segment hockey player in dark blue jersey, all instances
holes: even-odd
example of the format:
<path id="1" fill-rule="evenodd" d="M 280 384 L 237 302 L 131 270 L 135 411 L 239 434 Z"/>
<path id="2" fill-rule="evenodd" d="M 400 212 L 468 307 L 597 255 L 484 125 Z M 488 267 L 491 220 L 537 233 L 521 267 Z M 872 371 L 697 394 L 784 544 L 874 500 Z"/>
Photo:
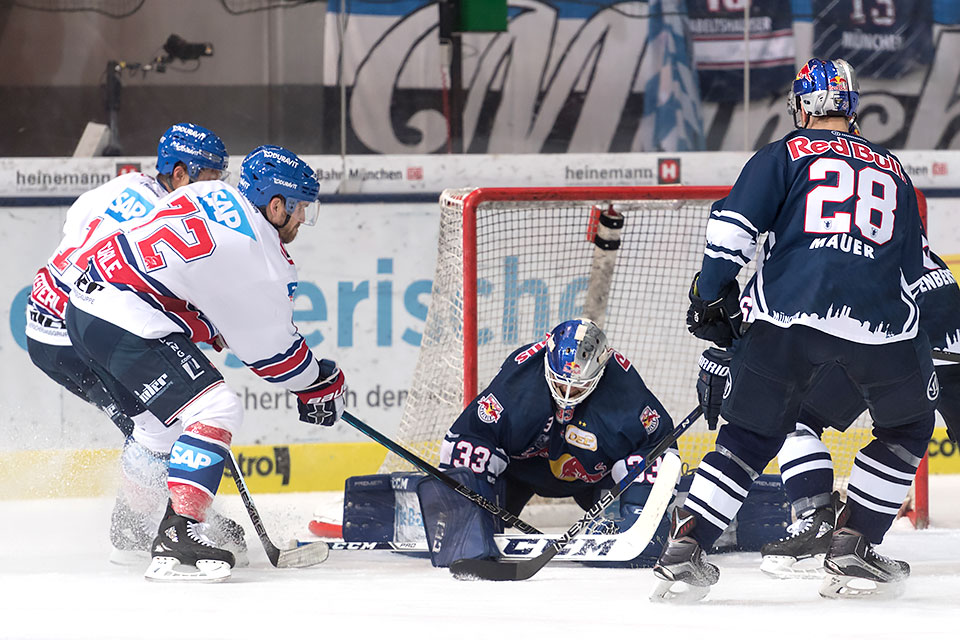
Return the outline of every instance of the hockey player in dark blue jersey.
<path id="1" fill-rule="evenodd" d="M 576 319 L 561 323 L 542 341 L 519 348 L 508 356 L 490 384 L 467 406 L 447 432 L 442 444 L 440 468 L 490 500 L 498 499 L 510 513 L 518 514 L 533 496 L 574 498 L 584 510 L 600 499 L 600 493 L 625 476 L 673 427 L 671 418 L 628 359 L 608 346 L 604 332 L 589 319 Z M 493 537 L 499 522 L 476 505 L 453 494 L 444 500 L 446 488 L 438 482 L 425 481 L 417 488 L 434 565 L 446 566 L 455 559 L 499 557 Z M 629 527 L 639 515 L 656 475 L 655 471 L 639 478 L 620 495 L 621 528 Z M 663 543 L 662 537 L 650 555 L 650 565 Z M 616 533 L 609 528 L 593 533 Z"/>
<path id="2" fill-rule="evenodd" d="M 819 592 L 827 598 L 898 592 L 909 573 L 908 563 L 887 559 L 875 552 L 895 515 L 873 505 L 900 505 L 923 453 L 932 431 L 939 389 L 925 334 L 920 332 L 915 287 L 925 273 L 922 231 L 913 184 L 891 152 L 849 131 L 856 115 L 859 92 L 853 70 L 844 60 L 811 60 L 800 70 L 791 90 L 790 107 L 798 129 L 760 150 L 748 161 L 728 196 L 710 214 L 702 269 L 691 285 L 687 326 L 694 335 L 727 347 L 738 334 L 741 308 L 750 324 L 735 349 L 721 415 L 729 422 L 719 428 L 715 450 L 703 457 L 684 504 L 674 511 L 670 537 L 654 570 L 662 581 L 652 595 L 653 599 L 702 599 L 719 577 L 719 570 L 702 556 L 736 514 L 754 479 L 778 452 L 787 434 L 794 431 L 801 405 L 818 375 L 831 365 L 840 367 L 871 409 L 876 439 L 860 451 L 862 485 L 883 488 L 863 502 L 850 501 L 840 514 L 825 562 L 827 574 Z M 735 275 L 756 253 L 759 236 L 766 232 L 756 271 L 741 301 Z"/>
<path id="3" fill-rule="evenodd" d="M 763 546 L 761 570 L 771 576 L 781 578 L 823 576 L 823 558 L 829 548 L 830 536 L 834 529 L 836 505 L 831 494 L 834 485 L 833 462 L 829 451 L 820 438 L 824 429 L 830 426 L 842 432 L 867 408 L 861 396 L 839 369 L 834 369 L 815 384 L 801 411 L 796 431 L 788 435 L 778 456 L 783 483 L 797 519 L 788 529 L 786 538 Z M 960 355 L 960 288 L 948 267 L 939 257 L 930 253 L 933 266 L 920 282 L 918 299 L 921 309 L 920 323 L 934 348 Z M 946 425 L 948 435 L 955 443 L 960 432 L 960 364 L 934 359 L 940 387 L 940 396 L 937 408 Z M 855 465 L 848 488 L 848 500 L 862 502 L 871 500 L 871 495 L 883 494 L 883 487 L 876 484 L 871 475 L 863 475 Z M 898 505 L 888 504 L 873 507 L 894 512 Z"/>

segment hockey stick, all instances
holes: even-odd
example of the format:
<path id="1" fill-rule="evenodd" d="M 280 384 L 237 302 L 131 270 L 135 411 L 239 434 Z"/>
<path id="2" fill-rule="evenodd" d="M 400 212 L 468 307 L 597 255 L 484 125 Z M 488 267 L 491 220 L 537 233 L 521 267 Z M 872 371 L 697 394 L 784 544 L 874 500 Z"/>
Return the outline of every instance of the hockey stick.
<path id="1" fill-rule="evenodd" d="M 935 349 L 932 349 L 932 355 L 933 359 L 937 359 L 951 362 L 960 363 L 960 353 L 957 353 Z"/>
<path id="2" fill-rule="evenodd" d="M 329 548 L 325 542 L 315 542 L 288 550 L 281 550 L 273 544 L 268 535 L 242 475 L 232 450 L 228 449 L 229 455 L 227 462 L 241 498 L 255 530 L 272 565 L 279 568 L 302 568 L 311 566 L 321 563 L 326 560 L 329 554 Z"/>
<path id="3" fill-rule="evenodd" d="M 537 534 L 541 532 L 521 519 L 493 503 L 464 485 L 458 482 L 424 460 L 388 438 L 348 412 L 344 412 L 341 419 L 429 475 L 435 478 L 469 500 L 477 504 L 509 525 L 529 534 Z"/>
<path id="4" fill-rule="evenodd" d="M 658 528 L 662 516 L 673 497 L 673 490 L 680 475 L 682 463 L 676 455 L 668 452 L 663 457 L 658 468 L 656 480 L 641 514 L 631 527 L 617 534 L 588 534 L 579 536 L 564 548 L 557 557 L 557 561 L 629 561 L 641 554 Z M 496 534 L 493 539 L 502 557 L 513 559 L 526 559 L 538 553 L 557 540 L 557 536 L 548 534 Z M 428 552 L 426 540 L 401 542 L 391 541 L 381 542 L 347 541 L 326 541 L 332 551 L 360 551 L 387 550 L 397 552 Z M 307 544 L 297 541 L 298 545 Z"/>
<path id="5" fill-rule="evenodd" d="M 454 577 L 462 579 L 477 579 L 496 581 L 516 581 L 525 580 L 536 574 L 554 557 L 579 533 L 597 517 L 638 477 L 649 470 L 658 458 L 674 445 L 678 439 L 703 413 L 702 408 L 698 405 L 675 429 L 649 452 L 643 467 L 638 466 L 631 471 L 592 507 L 558 539 L 537 557 L 514 563 L 499 562 L 494 560 L 474 559 L 463 559 L 454 561 L 449 568 Z"/>

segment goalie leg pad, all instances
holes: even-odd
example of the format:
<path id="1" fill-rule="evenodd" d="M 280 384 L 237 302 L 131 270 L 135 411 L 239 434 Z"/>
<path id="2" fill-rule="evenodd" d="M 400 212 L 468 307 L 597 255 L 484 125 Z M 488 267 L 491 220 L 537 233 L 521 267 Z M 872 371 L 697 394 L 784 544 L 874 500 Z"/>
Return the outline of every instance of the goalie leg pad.
<path id="1" fill-rule="evenodd" d="M 343 519 L 343 539 L 348 542 L 387 542 L 393 539 L 394 530 L 395 498 L 389 474 L 370 475 L 350 477 L 346 480 L 344 492 Z"/>
<path id="2" fill-rule="evenodd" d="M 494 516 L 441 482 L 431 477 L 426 477 L 416 486 L 433 567 L 448 567 L 453 561 L 461 559 L 483 559 L 499 557 L 499 552 L 494 540 L 494 534 L 502 531 L 499 520 Z M 503 504 L 504 483 L 498 482 L 495 487 L 466 468 L 454 468 L 445 472 L 452 478 L 494 503 Z"/>

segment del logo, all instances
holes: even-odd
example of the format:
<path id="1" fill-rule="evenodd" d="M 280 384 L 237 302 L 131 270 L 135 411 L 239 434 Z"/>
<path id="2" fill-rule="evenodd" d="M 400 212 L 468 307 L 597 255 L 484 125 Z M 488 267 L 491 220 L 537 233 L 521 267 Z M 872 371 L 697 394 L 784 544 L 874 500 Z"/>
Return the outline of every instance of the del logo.
<path id="1" fill-rule="evenodd" d="M 171 466 L 175 468 L 188 468 L 195 471 L 199 469 L 208 467 L 213 464 L 221 461 L 222 457 L 211 452 L 198 449 L 178 442 L 174 446 L 171 451 L 170 462 Z"/>
<path id="2" fill-rule="evenodd" d="M 478 400 L 478 417 L 484 422 L 489 424 L 497 422 L 500 418 L 503 411 L 503 407 L 496 398 L 494 394 L 490 393 Z"/>
<path id="3" fill-rule="evenodd" d="M 597 439 L 596 435 L 588 431 L 579 428 L 573 425 L 568 425 L 564 435 L 566 441 L 576 447 L 592 451 L 597 451 Z"/>
<path id="4" fill-rule="evenodd" d="M 660 417 L 658 412 L 647 405 L 642 411 L 640 415 L 640 420 L 647 434 L 652 434 L 659 427 Z"/>
<path id="5" fill-rule="evenodd" d="M 661 184 L 675 184 L 680 183 L 680 158 L 660 158 L 658 161 L 658 182 Z"/>

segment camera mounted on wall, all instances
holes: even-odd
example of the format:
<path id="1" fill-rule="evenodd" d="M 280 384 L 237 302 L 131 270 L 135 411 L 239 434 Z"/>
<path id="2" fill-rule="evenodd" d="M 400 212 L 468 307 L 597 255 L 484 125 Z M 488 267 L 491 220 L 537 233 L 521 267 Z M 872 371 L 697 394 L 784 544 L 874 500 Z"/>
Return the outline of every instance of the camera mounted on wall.
<path id="1" fill-rule="evenodd" d="M 120 106 L 120 96 L 122 88 L 121 79 L 122 72 L 126 70 L 132 75 L 139 71 L 145 76 L 149 72 L 165 73 L 169 65 L 175 61 L 186 62 L 197 61 L 197 67 L 201 58 L 213 56 L 214 50 L 212 43 L 191 43 L 176 34 L 171 34 L 162 47 L 164 53 L 147 63 L 110 60 L 106 65 L 106 78 L 104 86 L 104 101 L 107 117 L 110 140 L 103 152 L 104 156 L 114 156 L 123 154 L 119 142 L 117 119 Z M 186 70 L 193 71 L 195 67 Z"/>

